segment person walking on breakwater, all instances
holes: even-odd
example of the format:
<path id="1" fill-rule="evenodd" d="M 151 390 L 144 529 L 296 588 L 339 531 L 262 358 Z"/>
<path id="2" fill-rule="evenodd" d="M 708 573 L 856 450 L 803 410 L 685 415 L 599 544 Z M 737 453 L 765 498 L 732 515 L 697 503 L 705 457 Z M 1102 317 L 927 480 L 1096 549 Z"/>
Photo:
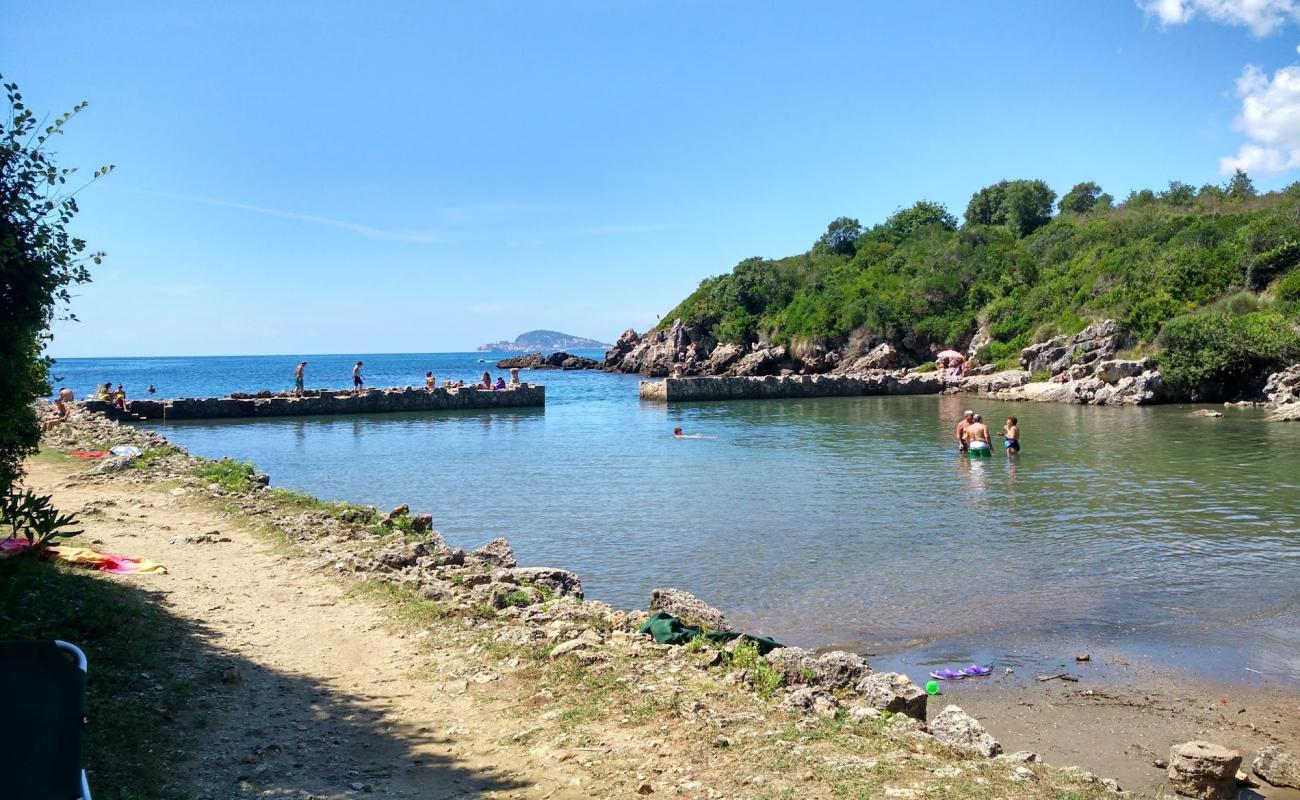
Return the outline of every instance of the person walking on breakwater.
<path id="1" fill-rule="evenodd" d="M 982 415 L 975 414 L 970 425 L 966 428 L 965 433 L 970 457 L 991 457 L 991 445 L 988 426 L 984 424 Z"/>
<path id="2" fill-rule="evenodd" d="M 1016 417 L 1012 416 L 1007 418 L 1004 428 L 999 432 L 1004 438 L 1004 447 L 1007 454 L 1012 455 L 1017 454 L 1020 450 L 1018 421 Z"/>
<path id="3" fill-rule="evenodd" d="M 959 448 L 959 452 L 966 452 L 968 449 L 968 444 L 966 436 L 966 431 L 972 423 L 975 416 L 973 410 L 966 410 L 956 428 L 956 437 Z"/>
<path id="4" fill-rule="evenodd" d="M 432 390 L 436 388 L 436 378 L 431 371 L 426 372 L 425 381 L 426 390 Z"/>
<path id="5" fill-rule="evenodd" d="M 304 371 L 308 361 L 300 361 L 296 367 L 294 372 L 295 380 L 295 385 L 294 390 L 295 394 L 301 395 L 304 391 Z"/>
<path id="6" fill-rule="evenodd" d="M 359 360 L 356 363 L 352 371 L 353 385 L 354 391 L 359 392 L 364 388 L 364 381 L 362 373 L 363 362 Z"/>

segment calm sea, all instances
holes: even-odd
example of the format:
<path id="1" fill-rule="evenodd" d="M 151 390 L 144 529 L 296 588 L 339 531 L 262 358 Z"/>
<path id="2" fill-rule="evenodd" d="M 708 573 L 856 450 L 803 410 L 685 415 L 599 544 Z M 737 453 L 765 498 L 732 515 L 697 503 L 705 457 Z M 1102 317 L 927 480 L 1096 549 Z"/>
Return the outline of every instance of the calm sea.
<path id="1" fill-rule="evenodd" d="M 523 564 L 564 566 L 581 574 L 589 596 L 627 607 L 644 607 L 654 586 L 681 586 L 725 610 L 737 625 L 801 646 L 839 645 L 873 653 L 876 666 L 985 662 L 1047 670 L 1081 649 L 1183 667 L 1220 678 L 1262 677 L 1300 684 L 1300 425 L 1264 423 L 1260 411 L 1227 410 L 1222 419 L 1190 418 L 1189 407 L 1118 409 L 979 401 L 968 398 L 864 398 L 664 405 L 639 402 L 636 376 L 554 371 L 523 374 L 547 385 L 547 409 L 494 413 L 451 413 L 168 424 L 154 427 L 199 455 L 253 460 L 277 485 L 385 508 L 404 502 L 433 514 L 436 526 L 452 544 L 472 547 L 496 536 L 509 538 Z M 152 382 L 161 398 L 290 388 L 294 363 L 309 360 L 307 386 L 346 386 L 359 356 L 371 385 L 419 385 L 428 369 L 441 379 L 475 380 L 499 355 L 457 354 L 60 360 L 54 372 L 80 396 L 99 382 L 123 383 L 133 398 Z M 968 404 L 999 426 L 1005 414 L 1019 415 L 1024 449 L 1019 458 L 971 462 L 953 453 L 951 428 Z M 702 438 L 675 440 L 675 425 Z"/>

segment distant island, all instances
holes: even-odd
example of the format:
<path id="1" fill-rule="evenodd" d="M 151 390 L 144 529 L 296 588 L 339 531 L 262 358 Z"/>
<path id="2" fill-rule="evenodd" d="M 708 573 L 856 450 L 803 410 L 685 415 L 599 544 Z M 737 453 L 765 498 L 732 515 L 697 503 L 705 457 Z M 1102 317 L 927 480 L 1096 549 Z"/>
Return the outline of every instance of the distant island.
<path id="1" fill-rule="evenodd" d="M 502 341 L 480 345 L 476 350 L 480 352 L 522 352 L 559 351 L 579 349 L 610 349 L 612 345 L 594 340 L 550 330 L 534 330 L 519 335 L 513 342 Z"/>

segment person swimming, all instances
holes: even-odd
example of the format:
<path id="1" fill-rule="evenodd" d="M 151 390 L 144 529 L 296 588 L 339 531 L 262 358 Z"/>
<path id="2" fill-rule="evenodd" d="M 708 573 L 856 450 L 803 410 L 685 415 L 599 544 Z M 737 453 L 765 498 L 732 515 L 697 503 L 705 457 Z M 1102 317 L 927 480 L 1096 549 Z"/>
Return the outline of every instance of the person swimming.
<path id="1" fill-rule="evenodd" d="M 674 438 L 683 438 L 683 429 L 680 427 L 676 427 L 673 432 Z"/>

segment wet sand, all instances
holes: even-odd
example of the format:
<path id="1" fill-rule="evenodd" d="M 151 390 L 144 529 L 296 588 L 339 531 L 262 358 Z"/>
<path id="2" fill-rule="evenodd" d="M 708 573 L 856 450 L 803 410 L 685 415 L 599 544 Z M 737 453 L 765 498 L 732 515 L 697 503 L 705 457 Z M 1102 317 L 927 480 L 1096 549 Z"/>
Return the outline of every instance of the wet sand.
<path id="1" fill-rule="evenodd" d="M 1079 682 L 1059 680 L 1037 681 L 1033 673 L 996 671 L 990 677 L 942 683 L 942 695 L 931 698 L 932 713 L 954 703 L 979 719 L 1009 752 L 1029 749 L 1055 765 L 1078 765 L 1100 776 L 1115 778 L 1126 791 L 1151 792 L 1165 780 L 1165 771 L 1152 764 L 1167 760 L 1171 745 L 1200 738 L 1243 751 L 1243 770 L 1247 772 L 1258 750 L 1276 744 L 1295 753 L 1300 747 L 1300 686 L 1277 680 L 1213 682 L 1131 662 L 1117 656 L 1093 652 L 1088 663 L 1069 663 L 1065 670 Z M 1300 800 L 1300 790 L 1271 787 L 1256 779 L 1255 795 L 1273 800 Z"/>

